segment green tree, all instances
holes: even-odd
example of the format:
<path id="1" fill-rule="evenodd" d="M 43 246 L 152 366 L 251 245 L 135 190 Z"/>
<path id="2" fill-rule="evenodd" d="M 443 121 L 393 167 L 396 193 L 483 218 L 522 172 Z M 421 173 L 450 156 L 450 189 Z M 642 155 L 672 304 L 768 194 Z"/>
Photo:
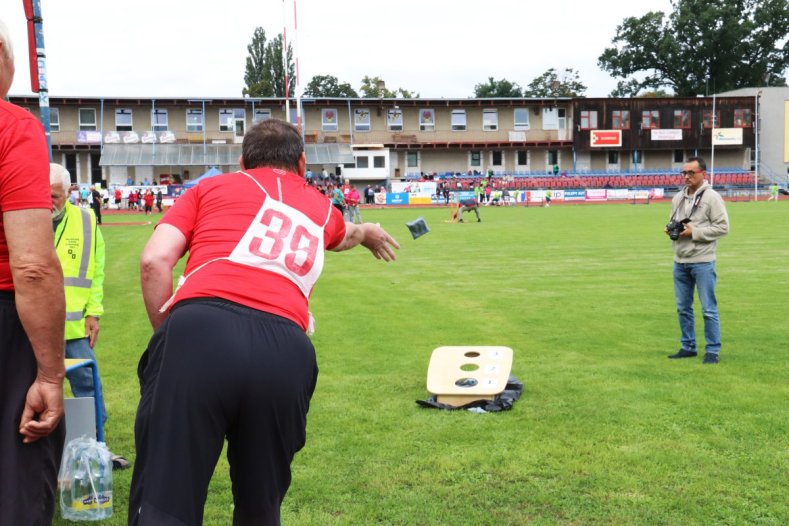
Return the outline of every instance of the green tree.
<path id="1" fill-rule="evenodd" d="M 257 27 L 254 32 L 251 44 L 247 46 L 248 53 L 244 78 L 246 86 L 242 90 L 242 95 L 253 97 L 285 97 L 285 88 L 284 67 L 282 58 L 283 38 L 280 34 L 272 40 L 267 42 L 265 31 L 262 27 Z M 293 62 L 293 55 L 292 48 L 288 44 L 287 55 L 289 96 L 295 95 L 295 66 Z"/>
<path id="2" fill-rule="evenodd" d="M 554 68 L 550 68 L 541 75 L 533 79 L 532 81 L 524 91 L 524 97 L 583 97 L 587 88 L 580 80 L 580 76 L 578 71 L 566 67 L 561 73 Z"/>
<path id="3" fill-rule="evenodd" d="M 474 86 L 474 96 L 477 98 L 517 98 L 522 96 L 522 88 L 516 83 L 511 82 L 506 79 L 494 80 L 494 77 L 489 77 L 487 83 L 481 83 Z"/>
<path id="4" fill-rule="evenodd" d="M 307 85 L 304 91 L 304 95 L 310 97 L 331 97 L 354 98 L 358 98 L 359 96 L 349 83 L 340 83 L 336 77 L 329 75 L 315 75 Z"/>
<path id="5" fill-rule="evenodd" d="M 785 72 L 789 63 L 789 45 L 786 38 L 789 33 L 789 11 L 785 0 L 672 0 L 673 11 L 666 17 L 663 12 L 649 12 L 640 17 L 627 17 L 618 27 L 610 48 L 606 48 L 598 59 L 598 65 L 613 76 L 621 79 L 611 96 L 636 96 L 641 90 L 671 87 L 677 96 L 690 96 L 751 86 L 786 86 Z"/>
<path id="6" fill-rule="evenodd" d="M 407 99 L 419 97 L 419 94 L 403 88 L 398 88 L 394 90 L 390 90 L 385 87 L 385 82 L 378 76 L 373 77 L 365 76 L 362 80 L 362 84 L 359 91 L 362 98 L 403 98 Z"/>

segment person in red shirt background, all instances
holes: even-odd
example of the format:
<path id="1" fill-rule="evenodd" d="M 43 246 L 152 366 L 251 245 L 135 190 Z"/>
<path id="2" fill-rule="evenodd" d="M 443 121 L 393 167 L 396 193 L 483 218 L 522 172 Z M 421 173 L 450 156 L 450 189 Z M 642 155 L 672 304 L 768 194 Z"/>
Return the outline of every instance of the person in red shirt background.
<path id="1" fill-rule="evenodd" d="M 49 186 L 49 159 L 43 127 L 31 113 L 4 101 L 14 76 L 14 56 L 7 26 L 0 20 L 0 172 L 0 467 L 0 525 L 48 525 L 52 522 L 57 473 L 65 437 L 65 426 L 60 424 L 63 414 L 65 300 L 62 270 L 55 252 L 52 228 L 52 205 Z"/>
<path id="2" fill-rule="evenodd" d="M 154 334 L 139 364 L 141 395 L 135 428 L 137 454 L 129 502 L 129 524 L 200 524 L 209 483 L 226 436 L 234 497 L 234 524 L 279 525 L 280 507 L 291 481 L 290 462 L 306 441 L 306 416 L 318 373 L 314 348 L 307 334 L 311 319 L 308 309 L 309 297 L 323 267 L 325 250 L 342 251 L 362 244 L 381 260 L 394 261 L 398 243 L 378 225 L 344 223 L 341 212 L 304 180 L 306 161 L 301 135 L 294 126 L 272 118 L 252 126 L 244 136 L 240 171 L 209 178 L 183 194 L 156 227 L 141 256 L 142 294 Z M 189 256 L 179 288 L 172 294 L 172 269 L 186 252 Z"/>
<path id="3" fill-rule="evenodd" d="M 154 201 L 154 196 L 152 190 L 147 190 L 143 196 L 144 210 L 146 215 L 152 214 L 152 210 Z"/>
<path id="4" fill-rule="evenodd" d="M 362 218 L 359 209 L 359 205 L 361 196 L 356 188 L 351 186 L 345 196 L 347 208 L 348 216 L 347 220 L 355 224 L 362 224 Z"/>

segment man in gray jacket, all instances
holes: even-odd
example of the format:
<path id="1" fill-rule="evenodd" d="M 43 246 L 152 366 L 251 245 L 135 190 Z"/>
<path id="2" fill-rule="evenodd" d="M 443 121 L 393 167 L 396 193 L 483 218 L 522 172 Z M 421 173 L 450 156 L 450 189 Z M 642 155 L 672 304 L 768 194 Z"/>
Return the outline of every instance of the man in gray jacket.
<path id="1" fill-rule="evenodd" d="M 681 349 L 668 358 L 675 359 L 697 356 L 693 304 L 695 287 L 698 291 L 702 307 L 706 345 L 704 364 L 718 363 L 721 344 L 720 323 L 715 293 L 716 277 L 715 263 L 717 240 L 728 233 L 729 227 L 728 217 L 723 199 L 704 178 L 706 174 L 706 163 L 702 158 L 692 157 L 684 164 L 682 172 L 686 185 L 672 200 L 672 213 L 666 232 L 672 238 L 675 256 L 673 273 L 675 293 L 681 336 Z M 682 226 L 672 234 L 671 222 L 683 222 Z"/>

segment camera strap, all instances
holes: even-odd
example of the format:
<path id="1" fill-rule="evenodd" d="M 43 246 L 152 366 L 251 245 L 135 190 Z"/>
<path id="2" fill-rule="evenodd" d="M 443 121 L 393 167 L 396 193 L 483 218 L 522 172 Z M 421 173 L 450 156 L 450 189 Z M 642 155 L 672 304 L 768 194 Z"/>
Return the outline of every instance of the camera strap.
<path id="1" fill-rule="evenodd" d="M 692 207 L 690 212 L 687 217 L 688 220 L 697 209 L 700 203 L 701 199 L 703 195 L 707 188 L 697 193 L 694 199 Z M 674 221 L 674 217 L 679 210 L 679 206 L 671 216 L 670 220 Z"/>

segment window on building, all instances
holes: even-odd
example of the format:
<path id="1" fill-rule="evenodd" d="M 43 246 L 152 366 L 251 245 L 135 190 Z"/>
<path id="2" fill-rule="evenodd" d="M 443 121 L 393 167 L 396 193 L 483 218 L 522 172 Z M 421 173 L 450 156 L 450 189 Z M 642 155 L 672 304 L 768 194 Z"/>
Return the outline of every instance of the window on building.
<path id="1" fill-rule="evenodd" d="M 116 131 L 132 131 L 133 127 L 132 110 L 130 109 L 116 109 L 115 114 L 115 125 Z"/>
<path id="2" fill-rule="evenodd" d="M 518 150 L 516 153 L 516 164 L 519 166 L 526 166 L 529 164 L 528 159 L 529 161 L 528 151 L 526 150 Z"/>
<path id="3" fill-rule="evenodd" d="M 630 111 L 626 110 L 613 110 L 612 113 L 612 129 L 630 129 Z"/>
<path id="4" fill-rule="evenodd" d="M 504 163 L 503 151 L 499 150 L 491 151 L 491 166 L 498 167 L 502 167 Z"/>
<path id="5" fill-rule="evenodd" d="M 59 108 L 50 108 L 50 128 L 51 132 L 60 132 L 59 119 Z"/>
<path id="6" fill-rule="evenodd" d="M 580 126 L 582 130 L 598 129 L 597 117 L 598 111 L 581 111 L 581 117 Z"/>
<path id="7" fill-rule="evenodd" d="M 253 119 L 253 123 L 256 123 L 262 121 L 268 120 L 272 118 L 271 109 L 266 109 L 256 108 L 254 112 Z"/>
<path id="8" fill-rule="evenodd" d="M 720 125 L 720 111 L 715 111 L 715 115 L 714 124 L 712 121 L 712 111 L 704 111 L 702 115 L 703 115 L 703 128 L 718 128 Z"/>
<path id="9" fill-rule="evenodd" d="M 690 110 L 674 110 L 674 122 L 673 128 L 684 128 L 686 129 L 691 127 L 691 114 Z"/>
<path id="10" fill-rule="evenodd" d="M 370 110 L 366 109 L 354 109 L 354 127 L 355 131 L 363 132 L 367 132 L 371 131 L 371 115 Z"/>
<path id="11" fill-rule="evenodd" d="M 187 109 L 186 117 L 187 125 L 187 132 L 202 132 L 204 129 L 204 117 L 202 109 Z"/>
<path id="12" fill-rule="evenodd" d="M 451 117 L 451 129 L 454 131 L 465 131 L 467 126 L 466 117 L 466 110 L 462 109 L 456 109 L 452 110 Z"/>
<path id="13" fill-rule="evenodd" d="M 682 150 L 674 150 L 673 153 L 673 162 L 676 163 L 684 163 L 685 158 L 684 157 L 684 151 Z"/>
<path id="14" fill-rule="evenodd" d="M 750 109 L 734 109 L 734 127 L 752 127 L 752 115 Z"/>
<path id="15" fill-rule="evenodd" d="M 165 109 L 154 109 L 151 113 L 151 126 L 153 131 L 168 131 L 168 111 Z"/>
<path id="16" fill-rule="evenodd" d="M 385 156 L 374 156 L 373 159 L 373 167 L 376 168 L 385 168 Z"/>
<path id="17" fill-rule="evenodd" d="M 407 152 L 406 155 L 406 164 L 407 168 L 417 168 L 419 159 L 418 158 L 418 152 Z"/>
<path id="18" fill-rule="evenodd" d="M 548 150 L 547 153 L 547 164 L 552 166 L 560 164 L 559 163 L 559 159 L 558 150 Z"/>
<path id="19" fill-rule="evenodd" d="M 642 112 L 642 116 L 641 129 L 659 129 L 660 125 L 659 110 L 643 110 Z"/>
<path id="20" fill-rule="evenodd" d="M 472 151 L 470 152 L 469 153 L 469 166 L 472 167 L 481 167 L 481 152 L 479 151 Z"/>
<path id="21" fill-rule="evenodd" d="M 392 109 L 387 111 L 387 126 L 390 131 L 403 131 L 403 114 L 402 110 L 398 109 Z"/>
<path id="22" fill-rule="evenodd" d="M 219 112 L 219 132 L 229 132 L 233 131 L 233 125 L 234 121 L 233 116 L 233 111 L 229 109 L 220 109 Z"/>
<path id="23" fill-rule="evenodd" d="M 435 113 L 433 109 L 420 109 L 419 112 L 419 121 L 420 131 L 435 131 Z"/>
<path id="24" fill-rule="evenodd" d="M 334 132 L 338 131 L 338 113 L 336 109 L 330 108 L 325 108 L 321 110 L 321 127 L 322 131 Z"/>
<path id="25" fill-rule="evenodd" d="M 642 164 L 642 155 L 641 151 L 635 150 L 632 153 L 632 159 L 631 157 L 632 162 L 635 166 L 637 164 Z"/>
<path id="26" fill-rule="evenodd" d="M 557 130 L 566 128 L 566 108 L 545 108 L 543 111 L 543 130 Z"/>
<path id="27" fill-rule="evenodd" d="M 98 130 L 97 129 L 96 110 L 93 108 L 79 108 L 79 130 L 92 131 Z"/>
<path id="28" fill-rule="evenodd" d="M 530 129 L 529 118 L 529 108 L 518 108 L 514 110 L 514 124 L 513 129 L 516 131 L 525 131 Z"/>
<path id="29" fill-rule="evenodd" d="M 619 151 L 609 150 L 608 153 L 608 159 L 607 163 L 610 165 L 618 165 L 619 163 Z"/>
<path id="30" fill-rule="evenodd" d="M 498 130 L 498 115 L 496 109 L 483 109 L 483 130 L 488 131 L 494 131 Z"/>
<path id="31" fill-rule="evenodd" d="M 367 156 L 360 156 L 356 157 L 356 168 L 369 168 L 369 157 Z"/>

